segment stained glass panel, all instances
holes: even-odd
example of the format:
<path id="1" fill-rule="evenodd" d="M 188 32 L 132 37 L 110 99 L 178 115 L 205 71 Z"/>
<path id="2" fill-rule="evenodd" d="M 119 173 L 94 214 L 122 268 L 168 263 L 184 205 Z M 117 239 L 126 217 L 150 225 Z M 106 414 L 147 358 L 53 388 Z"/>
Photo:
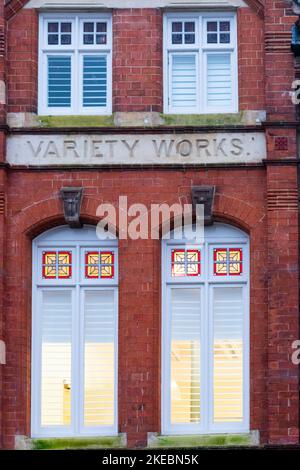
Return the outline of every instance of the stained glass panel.
<path id="1" fill-rule="evenodd" d="M 214 250 L 214 275 L 220 276 L 224 276 L 231 275 L 229 276 L 241 275 L 243 272 L 243 254 L 241 248 L 219 248 Z"/>
<path id="2" fill-rule="evenodd" d="M 72 253 L 68 251 L 50 251 L 46 252 L 43 252 L 42 277 L 45 279 L 70 279 L 72 276 Z"/>
<path id="3" fill-rule="evenodd" d="M 98 252 L 86 252 L 85 257 L 85 277 L 88 279 L 112 279 L 114 276 L 114 252 L 102 252 L 96 251 Z"/>
<path id="4" fill-rule="evenodd" d="M 172 277 L 191 276 L 199 276 L 201 273 L 201 255 L 200 250 L 189 250 L 179 249 L 177 250 L 172 250 Z"/>

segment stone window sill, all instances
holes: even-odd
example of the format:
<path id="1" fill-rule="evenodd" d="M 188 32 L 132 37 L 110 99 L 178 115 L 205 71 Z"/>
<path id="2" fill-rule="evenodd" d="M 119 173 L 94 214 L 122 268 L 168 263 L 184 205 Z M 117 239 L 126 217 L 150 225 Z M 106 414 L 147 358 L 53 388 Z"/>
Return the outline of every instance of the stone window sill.
<path id="1" fill-rule="evenodd" d="M 126 439 L 126 434 L 120 434 L 116 436 L 83 437 L 73 438 L 30 438 L 26 436 L 16 436 L 15 441 L 15 450 L 59 450 L 82 449 L 108 449 L 125 448 L 127 444 Z"/>
<path id="2" fill-rule="evenodd" d="M 200 447 L 237 447 L 242 446 L 246 447 L 255 446 L 259 446 L 259 431 L 251 431 L 250 433 L 238 434 L 221 434 L 199 435 L 160 435 L 156 433 L 148 433 L 148 448 L 177 448 Z"/>

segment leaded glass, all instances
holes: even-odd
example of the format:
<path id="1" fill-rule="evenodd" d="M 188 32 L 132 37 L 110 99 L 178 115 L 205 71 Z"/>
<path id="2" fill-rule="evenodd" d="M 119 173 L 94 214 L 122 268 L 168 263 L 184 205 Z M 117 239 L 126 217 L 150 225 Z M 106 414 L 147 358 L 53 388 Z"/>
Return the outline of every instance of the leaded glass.
<path id="1" fill-rule="evenodd" d="M 86 252 L 85 257 L 85 277 L 88 279 L 110 279 L 114 278 L 114 252 L 101 252 L 95 251 L 97 252 Z"/>
<path id="2" fill-rule="evenodd" d="M 242 248 L 218 248 L 214 250 L 214 275 L 219 276 L 224 276 L 231 275 L 229 276 L 241 275 L 243 272 L 243 265 Z"/>
<path id="3" fill-rule="evenodd" d="M 68 279 L 72 277 L 72 253 L 68 251 L 50 251 L 46 252 L 43 252 L 42 277 L 45 279 Z"/>
<path id="4" fill-rule="evenodd" d="M 172 277 L 191 276 L 199 276 L 201 273 L 201 255 L 200 250 L 189 250 L 177 249 L 172 251 Z"/>

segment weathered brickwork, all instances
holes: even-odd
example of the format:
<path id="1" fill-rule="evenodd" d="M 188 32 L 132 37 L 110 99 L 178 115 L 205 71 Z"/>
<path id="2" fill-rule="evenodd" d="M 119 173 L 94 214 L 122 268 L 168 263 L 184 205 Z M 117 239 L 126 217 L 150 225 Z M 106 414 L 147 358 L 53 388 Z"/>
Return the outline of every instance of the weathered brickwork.
<path id="1" fill-rule="evenodd" d="M 291 26 L 296 20 L 283 0 L 248 0 L 249 8 L 238 9 L 238 55 L 239 107 L 240 111 L 267 110 L 267 121 L 264 125 L 267 143 L 267 160 L 258 164 L 188 168 L 116 169 L 35 169 L 10 167 L 5 162 L 6 137 L 12 130 L 5 128 L 6 113 L 36 113 L 38 100 L 37 86 L 38 66 L 38 15 L 35 10 L 22 8 L 26 1 L 11 0 L 5 11 L 0 6 L 0 80 L 6 81 L 7 98 L 0 106 L 0 255 L 0 338 L 7 342 L 7 365 L 0 365 L 0 447 L 13 448 L 16 435 L 30 435 L 32 239 L 49 228 L 64 223 L 59 191 L 63 186 L 79 186 L 84 188 L 82 217 L 85 222 L 95 224 L 97 206 L 104 201 L 118 206 L 119 195 L 128 195 L 128 204 L 139 202 L 149 207 L 153 203 L 191 202 L 191 187 L 198 185 L 216 185 L 216 196 L 214 210 L 215 219 L 241 228 L 250 234 L 250 318 L 250 430 L 259 430 L 262 443 L 299 443 L 299 369 L 291 363 L 292 342 L 299 338 L 298 186 L 297 181 L 297 141 L 295 108 L 290 97 L 291 84 L 295 76 L 294 59 L 289 47 Z M 161 241 L 141 241 L 119 240 L 119 400 L 118 404 L 119 432 L 127 433 L 128 447 L 145 446 L 148 432 L 160 432 L 161 368 Z M 133 112 L 148 111 L 163 112 L 163 12 L 159 9 L 137 9 L 113 10 L 113 111 Z M 1 29 L 5 30 L 6 57 L 2 57 Z"/>

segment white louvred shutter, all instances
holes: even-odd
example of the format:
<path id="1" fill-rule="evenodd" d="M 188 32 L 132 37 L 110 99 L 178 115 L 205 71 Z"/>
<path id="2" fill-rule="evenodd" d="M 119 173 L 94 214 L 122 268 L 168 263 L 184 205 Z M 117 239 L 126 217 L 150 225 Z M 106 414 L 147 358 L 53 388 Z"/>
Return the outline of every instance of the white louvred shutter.
<path id="1" fill-rule="evenodd" d="M 190 288 L 178 289 L 174 288 L 171 292 L 171 422 L 181 424 L 200 423 L 200 334 L 201 312 L 201 292 L 199 288 L 194 289 Z"/>
<path id="2" fill-rule="evenodd" d="M 115 384 L 114 385 L 115 362 L 115 297 L 114 290 L 86 290 L 84 293 L 84 426 L 109 426 L 114 424 Z"/>
<path id="3" fill-rule="evenodd" d="M 40 292 L 41 299 L 40 304 L 41 332 L 41 426 L 69 426 L 71 422 L 71 366 L 72 344 L 72 290 L 57 290 L 44 290 Z"/>
<path id="4" fill-rule="evenodd" d="M 207 89 L 206 104 L 208 109 L 210 108 L 224 110 L 232 108 L 233 99 L 231 61 L 231 53 L 207 53 L 207 82 L 206 91 Z"/>
<path id="5" fill-rule="evenodd" d="M 214 398 L 214 422 L 238 422 L 243 420 L 243 326 L 244 319 L 243 298 L 243 287 L 213 287 L 213 294 L 213 376 Z"/>
<path id="6" fill-rule="evenodd" d="M 170 54 L 170 108 L 179 112 L 196 112 L 198 104 L 198 81 L 197 58 L 196 54 L 186 53 L 182 54 Z"/>
<path id="7" fill-rule="evenodd" d="M 71 108 L 71 84 L 72 64 L 72 60 L 71 56 L 61 56 L 59 55 L 55 56 L 48 56 L 48 108 Z"/>

